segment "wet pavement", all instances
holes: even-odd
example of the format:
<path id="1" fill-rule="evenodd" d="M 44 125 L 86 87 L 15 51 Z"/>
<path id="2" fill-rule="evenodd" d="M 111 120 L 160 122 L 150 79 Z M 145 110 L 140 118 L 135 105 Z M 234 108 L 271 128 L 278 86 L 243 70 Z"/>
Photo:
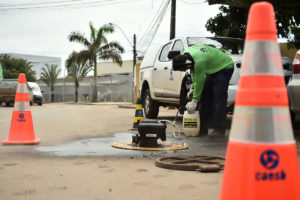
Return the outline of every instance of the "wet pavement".
<path id="1" fill-rule="evenodd" d="M 154 158 L 162 156 L 183 155 L 181 154 L 197 155 L 225 156 L 227 147 L 228 137 L 218 138 L 208 138 L 207 136 L 185 137 L 183 133 L 179 134 L 179 137 L 175 137 L 172 133 L 174 131 L 169 123 L 166 131 L 167 140 L 164 142 L 179 144 L 187 144 L 190 148 L 182 150 L 158 151 L 131 150 L 112 147 L 112 144 L 116 142 L 121 142 L 123 143 L 132 142 L 132 135 L 138 132 L 130 133 L 122 132 L 113 134 L 113 136 L 105 137 L 86 138 L 52 146 L 41 146 L 34 148 L 37 152 L 43 155 L 56 156 L 60 157 L 69 156 L 104 156 L 123 157 L 146 158 Z M 300 120 L 299 117 L 293 128 L 299 157 L 300 159 Z M 181 131 L 182 117 L 178 117 L 176 124 L 179 125 L 175 130 L 176 131 Z M 229 133 L 232 116 L 229 116 L 227 122 L 227 136 Z M 172 121 L 174 117 L 165 117 L 159 117 L 158 120 L 165 120 Z M 159 143 L 163 141 L 158 140 Z"/>
<path id="2" fill-rule="evenodd" d="M 183 154 L 191 154 L 214 155 L 225 155 L 226 148 L 227 142 L 227 138 L 217 138 L 213 139 L 206 137 L 186 137 L 182 134 L 175 138 L 172 134 L 167 134 L 167 138 L 166 143 L 187 144 L 190 148 L 183 150 L 159 151 L 133 150 L 116 148 L 111 146 L 115 142 L 123 142 L 121 143 L 131 142 L 132 133 L 117 133 L 112 137 L 90 138 L 53 146 L 49 146 L 37 147 L 36 150 L 41 153 L 46 154 L 53 156 L 106 156 L 129 157 L 148 157 L 150 158 L 168 155 Z M 162 142 L 159 139 L 158 142 Z"/>
<path id="3" fill-rule="evenodd" d="M 120 142 L 124 143 L 131 142 L 132 133 L 118 133 L 110 137 L 92 138 L 79 140 L 58 145 L 53 146 L 49 146 L 37 147 L 36 150 L 40 153 L 45 154 L 51 156 L 63 156 L 61 157 L 70 156 L 115 156 L 115 157 L 154 158 L 162 156 L 169 156 L 186 154 L 187 155 L 212 155 L 225 156 L 228 139 L 227 137 L 221 138 L 208 138 L 207 136 L 197 137 L 186 137 L 182 134 L 175 138 L 172 134 L 167 134 L 167 143 L 183 144 L 187 144 L 190 148 L 182 150 L 158 151 L 132 150 L 128 149 L 121 149 L 113 147 L 112 148 L 112 144 L 116 142 Z M 297 145 L 298 155 L 300 154 L 300 142 L 298 137 Z M 162 142 L 159 139 L 158 142 Z"/>

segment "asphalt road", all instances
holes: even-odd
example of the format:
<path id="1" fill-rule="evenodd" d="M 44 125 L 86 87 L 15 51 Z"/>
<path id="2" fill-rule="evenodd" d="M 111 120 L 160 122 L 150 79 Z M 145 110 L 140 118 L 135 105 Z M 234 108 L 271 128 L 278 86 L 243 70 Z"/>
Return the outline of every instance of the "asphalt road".
<path id="1" fill-rule="evenodd" d="M 206 174 L 193 171 L 185 171 L 171 170 L 159 168 L 154 165 L 155 158 L 162 156 L 188 154 L 225 156 L 227 143 L 227 139 L 210 139 L 206 137 L 184 137 L 174 138 L 172 134 L 172 127 L 168 127 L 167 141 L 175 143 L 187 143 L 190 148 L 186 150 L 155 152 L 116 149 L 110 146 L 115 142 L 126 142 L 131 141 L 131 136 L 134 132 L 129 130 L 132 126 L 136 107 L 130 105 L 110 104 L 100 104 L 88 105 L 55 103 L 31 107 L 36 138 L 41 138 L 41 143 L 37 145 L 0 145 L 0 193 L 1 199 L 78 199 L 171 199 L 218 199 L 222 180 L 222 172 Z M 2 140 L 8 137 L 13 108 L 5 107 L 0 107 L 0 139 Z M 165 119 L 173 121 L 176 114 L 176 110 L 161 108 L 159 119 Z M 300 123 L 298 119 L 294 131 L 298 141 L 300 133 Z M 180 131 L 182 120 L 180 116 L 177 121 L 179 128 L 175 131 Z M 228 127 L 229 129 L 232 116 L 228 116 Z"/>

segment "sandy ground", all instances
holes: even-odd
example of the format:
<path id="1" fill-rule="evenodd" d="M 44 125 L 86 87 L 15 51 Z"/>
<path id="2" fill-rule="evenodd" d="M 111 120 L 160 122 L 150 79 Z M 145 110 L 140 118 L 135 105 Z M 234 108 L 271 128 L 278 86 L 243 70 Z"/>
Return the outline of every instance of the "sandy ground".
<path id="1" fill-rule="evenodd" d="M 0 194 L 2 199 L 88 199 L 92 199 L 96 200 L 105 199 L 218 199 L 222 173 L 215 173 L 207 174 L 191 171 L 191 172 L 163 169 L 154 166 L 153 160 L 149 159 L 98 158 L 93 157 L 53 158 L 25 156 L 20 155 L 9 158 L 5 158 L 2 156 L 0 164 L 1 168 Z"/>
<path id="2" fill-rule="evenodd" d="M 222 180 L 222 172 L 208 174 L 192 171 L 182 171 L 163 169 L 155 166 L 155 158 L 100 156 L 82 156 L 60 157 L 45 153 L 38 152 L 36 148 L 63 145 L 68 142 L 79 140 L 86 138 L 108 137 L 116 133 L 125 132 L 132 127 L 135 109 L 120 108 L 115 104 L 105 105 L 45 104 L 41 107 L 33 105 L 32 110 L 36 137 L 41 138 L 41 143 L 37 145 L 22 145 L 12 146 L 0 145 L 0 199 L 6 200 L 25 199 L 35 200 L 70 199 L 76 200 L 89 199 L 93 200 L 108 199 L 205 199 L 218 199 Z M 2 140 L 8 137 L 12 108 L 0 107 L 0 139 Z M 173 110 L 162 109 L 160 117 L 173 119 L 177 111 Z M 225 152 L 224 148 L 220 151 Z"/>

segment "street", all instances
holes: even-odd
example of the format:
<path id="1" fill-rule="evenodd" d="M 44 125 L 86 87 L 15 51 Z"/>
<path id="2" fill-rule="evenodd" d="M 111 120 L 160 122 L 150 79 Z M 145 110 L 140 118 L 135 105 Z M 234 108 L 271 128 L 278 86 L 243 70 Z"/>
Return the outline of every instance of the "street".
<path id="1" fill-rule="evenodd" d="M 74 104 L 54 103 L 41 106 L 31 106 L 36 137 L 41 139 L 41 143 L 37 145 L 1 145 L 0 164 L 0 193 L 1 199 L 9 200 L 16 199 L 71 199 L 75 200 L 90 199 L 94 200 L 107 199 L 200 199 L 218 200 L 222 181 L 222 172 L 214 173 L 202 173 L 195 171 L 184 171 L 163 169 L 155 166 L 155 159 L 160 156 L 189 154 L 225 156 L 227 142 L 227 138 L 210 139 L 206 137 L 184 137 L 174 138 L 170 126 L 167 130 L 167 140 L 176 143 L 187 143 L 190 148 L 186 150 L 168 151 L 162 151 L 156 152 L 150 151 L 124 150 L 111 147 L 112 142 L 130 142 L 133 131 L 128 130 L 132 128 L 135 111 L 135 106 L 113 103 L 83 104 Z M 8 137 L 13 107 L 0 107 L 0 141 Z M 159 119 L 165 119 L 173 121 L 177 111 L 176 109 L 161 108 Z M 300 124 L 298 119 L 294 131 L 299 141 Z M 177 123 L 181 128 L 182 117 L 178 117 Z M 228 128 L 231 120 L 229 115 Z M 298 156 L 299 154 L 299 142 L 298 144 Z"/>

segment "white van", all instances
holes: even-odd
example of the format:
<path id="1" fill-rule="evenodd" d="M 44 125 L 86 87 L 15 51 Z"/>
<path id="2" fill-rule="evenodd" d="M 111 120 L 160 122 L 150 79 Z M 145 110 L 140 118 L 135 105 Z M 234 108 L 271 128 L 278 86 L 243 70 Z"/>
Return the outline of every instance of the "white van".
<path id="1" fill-rule="evenodd" d="M 37 83 L 33 82 L 28 82 L 28 86 L 29 85 L 31 90 L 33 94 L 33 99 L 35 104 L 36 102 L 38 105 L 42 105 L 43 99 L 42 91 L 40 89 L 39 85 Z"/>

